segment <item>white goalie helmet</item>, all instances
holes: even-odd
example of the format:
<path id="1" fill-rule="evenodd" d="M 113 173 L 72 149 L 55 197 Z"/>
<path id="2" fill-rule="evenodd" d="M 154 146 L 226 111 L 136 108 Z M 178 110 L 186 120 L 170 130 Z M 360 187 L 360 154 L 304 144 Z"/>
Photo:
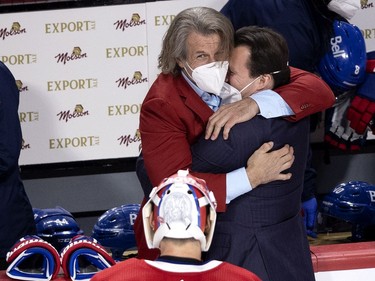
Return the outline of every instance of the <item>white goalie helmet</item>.
<path id="1" fill-rule="evenodd" d="M 159 186 L 153 188 L 148 201 L 145 205 L 142 210 L 146 241 L 149 248 L 159 248 L 160 242 L 164 237 L 180 239 L 189 238 L 193 238 L 200 241 L 202 251 L 207 251 L 211 243 L 216 221 L 216 201 L 212 192 L 208 190 L 207 186 L 205 181 L 190 175 L 188 170 L 179 170 L 177 174 L 163 180 Z M 205 232 L 207 218 L 211 224 L 207 234 Z M 152 228 L 150 224 L 150 215 L 154 223 Z"/>

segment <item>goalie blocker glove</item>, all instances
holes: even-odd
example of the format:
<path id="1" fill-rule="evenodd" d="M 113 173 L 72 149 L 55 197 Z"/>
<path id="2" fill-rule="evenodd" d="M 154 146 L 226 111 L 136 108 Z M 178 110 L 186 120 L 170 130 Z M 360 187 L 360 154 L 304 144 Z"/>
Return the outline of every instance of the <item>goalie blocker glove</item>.
<path id="1" fill-rule="evenodd" d="M 350 104 L 351 99 L 349 95 L 346 100 L 342 101 L 341 103 L 330 109 L 326 113 L 326 122 L 331 122 L 326 129 L 326 132 L 324 137 L 324 141 L 332 146 L 340 149 L 346 151 L 359 151 L 364 144 L 365 140 L 364 135 L 357 134 L 354 129 L 349 126 L 349 122 L 346 117 L 347 112 Z"/>
<path id="2" fill-rule="evenodd" d="M 366 75 L 364 83 L 358 88 L 356 95 L 353 99 L 348 110 L 347 114 L 347 118 L 350 122 L 350 127 L 354 129 L 356 133 L 360 134 L 364 134 L 368 128 L 372 126 L 372 121 L 374 117 L 375 111 L 375 51 L 367 53 Z"/>
<path id="3" fill-rule="evenodd" d="M 89 280 L 98 272 L 105 269 L 110 267 L 116 263 L 113 259 L 99 243 L 94 238 L 82 235 L 79 235 L 71 239 L 73 240 L 62 250 L 61 255 L 61 264 L 65 275 L 74 281 L 77 280 Z"/>
<path id="4" fill-rule="evenodd" d="M 6 273 L 10 278 L 20 280 L 50 280 L 56 277 L 60 268 L 60 258 L 56 249 L 49 243 L 37 236 L 25 236 L 16 242 L 12 249 L 7 253 L 7 257 L 6 259 L 9 264 Z"/>

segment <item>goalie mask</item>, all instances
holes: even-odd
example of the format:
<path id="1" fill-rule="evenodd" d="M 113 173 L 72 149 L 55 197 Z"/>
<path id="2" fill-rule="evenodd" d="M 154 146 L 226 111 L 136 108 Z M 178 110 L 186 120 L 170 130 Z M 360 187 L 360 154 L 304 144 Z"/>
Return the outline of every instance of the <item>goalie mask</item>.
<path id="1" fill-rule="evenodd" d="M 46 241 L 50 243 L 59 251 L 69 243 L 71 239 L 75 236 L 83 233 L 72 214 L 63 208 L 58 206 L 57 208 L 43 209 L 33 208 L 34 216 L 34 220 L 36 225 L 37 231 L 37 235 L 42 238 Z"/>
<path id="2" fill-rule="evenodd" d="M 188 170 L 181 170 L 176 174 L 163 180 L 161 184 L 153 189 L 150 195 L 150 198 L 143 208 L 143 221 L 145 232 L 146 241 L 149 248 L 159 248 L 160 242 L 164 237 L 180 239 L 193 238 L 200 241 L 202 251 L 207 251 L 211 243 L 216 221 L 216 201 L 212 192 L 209 191 L 204 180 L 195 177 L 189 174 Z M 204 233 L 207 223 L 207 218 L 211 224 L 208 233 Z M 153 226 L 150 225 L 150 216 L 152 215 Z"/>
<path id="3" fill-rule="evenodd" d="M 352 89 L 364 81 L 366 65 L 366 50 L 364 38 L 359 28 L 354 25 L 344 21 L 334 20 L 333 23 L 333 33 L 330 39 L 329 51 L 323 56 L 318 65 L 318 71 L 322 78 L 332 89 L 337 96 Z"/>
<path id="4" fill-rule="evenodd" d="M 140 204 L 127 204 L 107 210 L 98 220 L 94 226 L 92 233 L 92 237 L 96 239 L 104 247 L 108 248 L 112 253 L 113 258 L 116 260 L 121 260 L 124 251 L 134 248 L 136 248 L 136 244 L 133 226 L 140 209 Z"/>
<path id="5" fill-rule="evenodd" d="M 363 236 L 362 232 L 365 226 L 375 225 L 375 186 L 363 181 L 348 181 L 350 182 L 338 184 L 333 190 L 323 198 L 322 205 L 322 214 L 328 215 L 342 220 L 351 223 L 353 227 L 352 236 L 353 240 L 360 240 Z"/>

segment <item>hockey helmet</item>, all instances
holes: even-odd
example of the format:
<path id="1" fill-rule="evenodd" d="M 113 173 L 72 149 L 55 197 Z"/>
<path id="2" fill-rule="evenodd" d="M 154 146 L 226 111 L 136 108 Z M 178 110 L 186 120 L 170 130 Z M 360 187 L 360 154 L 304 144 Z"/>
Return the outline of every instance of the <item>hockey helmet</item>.
<path id="1" fill-rule="evenodd" d="M 364 81 L 366 65 L 366 50 L 365 41 L 359 27 L 344 21 L 334 20 L 333 23 L 333 33 L 330 39 L 330 47 L 318 64 L 318 71 L 322 78 L 332 89 L 336 95 L 339 95 L 354 88 Z"/>
<path id="2" fill-rule="evenodd" d="M 59 251 L 67 245 L 74 236 L 78 235 L 83 233 L 75 219 L 71 213 L 63 208 L 58 206 L 54 208 L 41 209 L 37 208 L 33 208 L 34 215 L 34 219 L 36 226 L 37 231 L 37 235 L 45 240 L 51 244 Z"/>
<path id="3" fill-rule="evenodd" d="M 121 260 L 123 255 L 124 251 L 136 248 L 136 244 L 133 226 L 140 209 L 140 204 L 127 204 L 107 210 L 103 215 L 101 215 L 93 228 L 92 235 L 102 246 L 109 249 L 112 253 L 112 257 L 116 260 Z"/>
<path id="4" fill-rule="evenodd" d="M 324 196 L 322 203 L 322 214 L 328 215 L 342 220 L 351 223 L 353 227 L 352 236 L 353 240 L 359 240 L 363 237 L 363 233 L 360 233 L 365 226 L 375 225 L 375 186 L 363 181 L 351 181 L 339 184 L 328 194 Z"/>
<path id="5" fill-rule="evenodd" d="M 204 180 L 195 177 L 189 174 L 188 170 L 181 170 L 176 174 L 163 180 L 160 185 L 154 188 L 150 194 L 150 198 L 143 208 L 143 221 L 145 232 L 146 241 L 149 248 L 158 248 L 163 237 L 182 239 L 187 238 L 193 238 L 200 241 L 202 251 L 207 251 L 211 243 L 216 221 L 216 201 L 212 192 L 209 191 Z M 207 224 L 207 217 L 211 223 L 209 233 L 205 234 L 205 228 Z M 153 226 L 150 225 L 150 220 L 153 220 Z"/>

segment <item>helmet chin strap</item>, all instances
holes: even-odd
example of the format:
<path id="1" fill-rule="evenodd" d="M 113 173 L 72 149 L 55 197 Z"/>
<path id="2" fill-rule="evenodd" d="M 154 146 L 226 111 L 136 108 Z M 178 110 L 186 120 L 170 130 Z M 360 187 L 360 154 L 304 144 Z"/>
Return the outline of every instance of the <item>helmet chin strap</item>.
<path id="1" fill-rule="evenodd" d="M 174 222 L 169 224 L 165 223 L 161 224 L 154 234 L 153 241 L 153 248 L 159 248 L 161 240 L 165 237 L 169 237 L 168 233 L 174 234 L 169 238 L 186 239 L 193 238 L 196 240 L 200 241 L 201 245 L 201 250 L 206 252 L 206 237 L 202 230 L 198 226 L 191 223 L 187 225 L 181 222 Z"/>

